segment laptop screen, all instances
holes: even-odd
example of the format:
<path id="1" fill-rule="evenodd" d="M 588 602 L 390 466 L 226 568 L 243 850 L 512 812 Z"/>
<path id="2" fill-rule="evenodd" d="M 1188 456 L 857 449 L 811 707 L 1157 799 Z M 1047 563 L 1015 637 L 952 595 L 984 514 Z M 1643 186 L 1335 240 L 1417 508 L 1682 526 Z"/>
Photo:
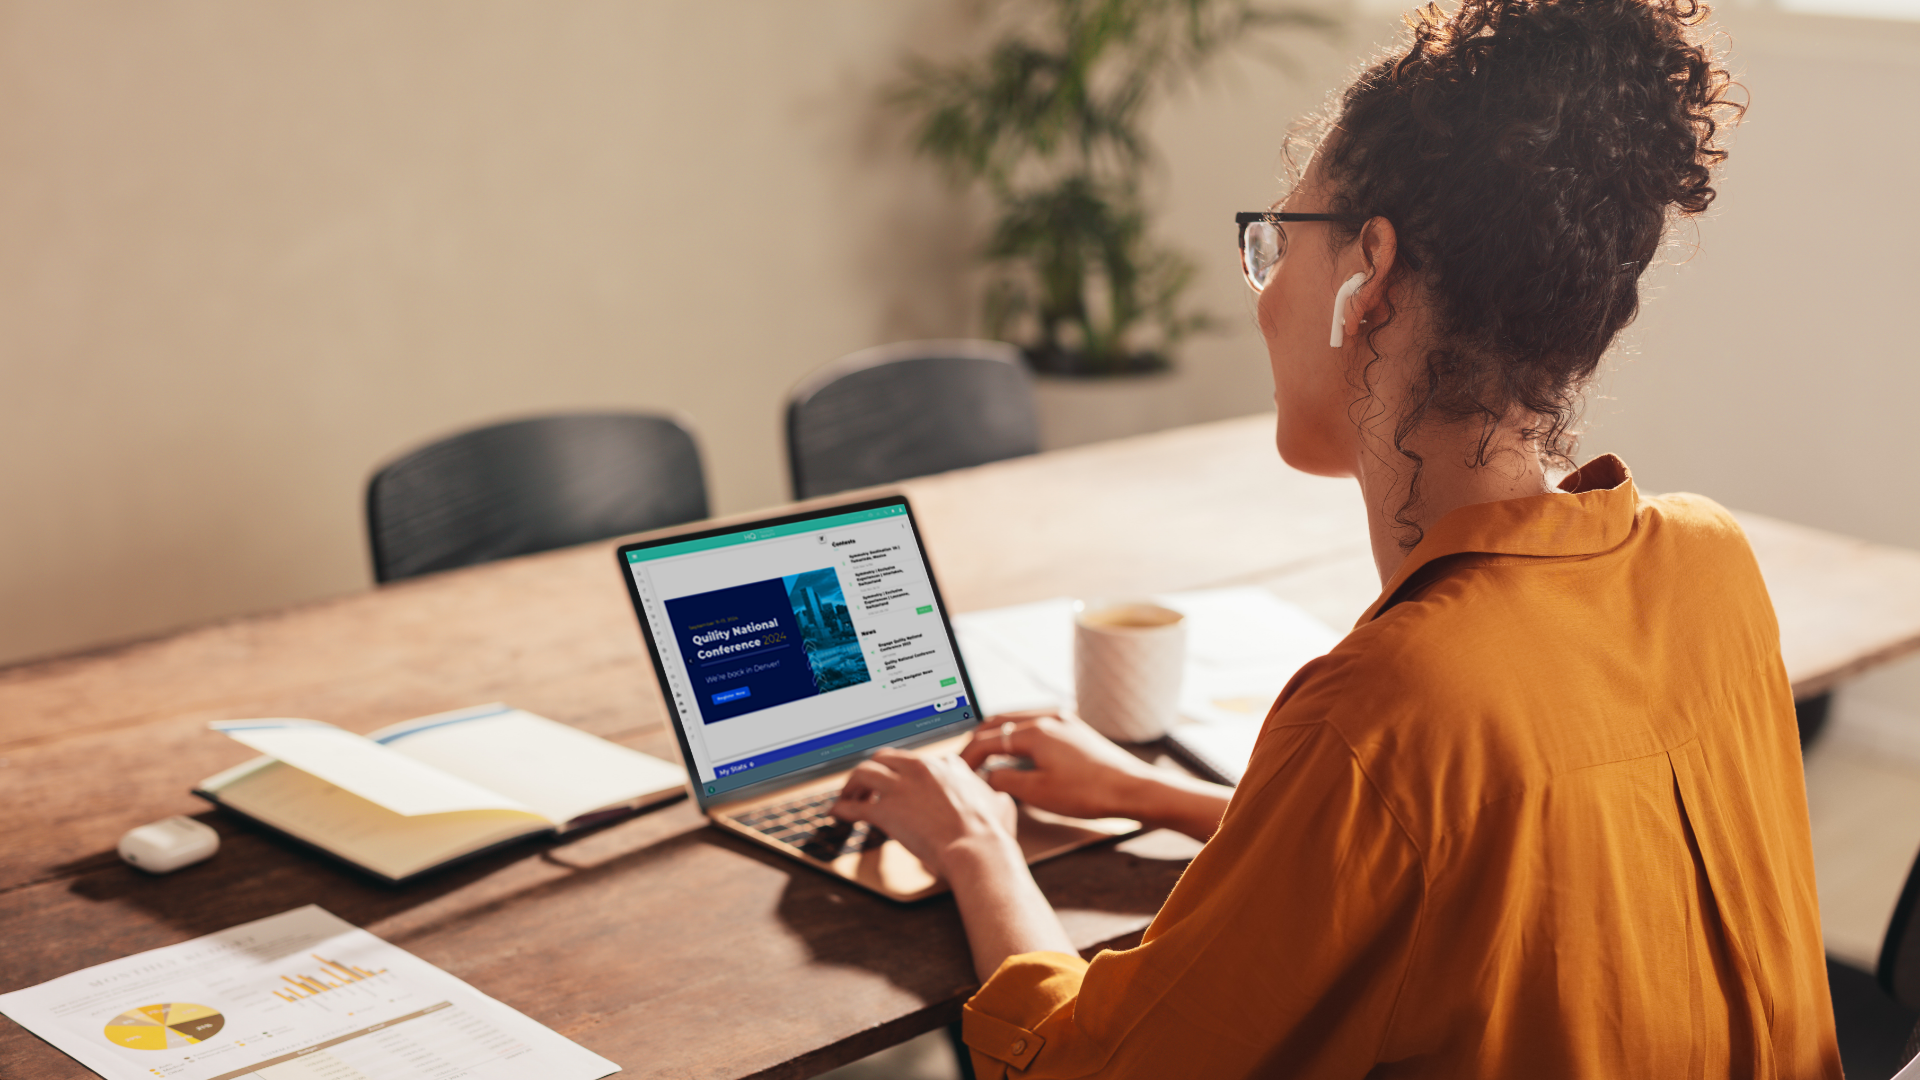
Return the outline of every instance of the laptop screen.
<path id="1" fill-rule="evenodd" d="M 942 604 L 904 496 L 620 548 L 630 586 L 702 805 L 767 781 L 850 766 L 872 748 L 965 730 L 978 716 Z"/>

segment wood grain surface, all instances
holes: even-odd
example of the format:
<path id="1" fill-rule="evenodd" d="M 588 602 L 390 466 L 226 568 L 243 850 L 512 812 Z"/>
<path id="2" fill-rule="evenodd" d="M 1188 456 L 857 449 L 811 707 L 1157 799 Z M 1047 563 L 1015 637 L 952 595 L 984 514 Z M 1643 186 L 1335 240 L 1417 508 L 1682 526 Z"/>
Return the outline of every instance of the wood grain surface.
<path id="1" fill-rule="evenodd" d="M 974 981 L 951 900 L 895 905 L 711 829 L 685 801 L 565 841 L 524 844 L 399 890 L 379 885 L 204 808 L 188 787 L 251 753 L 205 728 L 211 719 L 306 716 L 361 731 L 432 712 L 500 699 L 668 759 L 677 753 L 609 542 L 413 580 L 327 602 L 207 625 L 157 639 L 0 669 L 0 943 L 0 992 L 311 902 L 417 953 L 643 1077 L 808 1077 L 953 1019 Z M 1256 416 L 906 482 L 948 605 L 958 612 L 1061 595 L 1117 595 L 1247 582 L 1261 583 L 1339 627 L 1350 624 L 1377 591 L 1356 487 L 1287 471 L 1272 451 L 1270 418 Z M 1790 674 L 1804 693 L 1920 646 L 1920 556 L 1750 515 L 1742 515 L 1775 596 Z M 1143 930 L 1194 849 L 1185 839 L 1154 833 L 1066 856 L 1036 871 L 1081 948 L 1126 942 Z M 126 828 L 175 813 L 198 815 L 224 834 L 217 858 L 169 877 L 150 878 L 118 862 L 112 847 Z M 0 1023 L 0 1075 L 15 1080 L 88 1076 L 88 1072 L 7 1020 Z"/>

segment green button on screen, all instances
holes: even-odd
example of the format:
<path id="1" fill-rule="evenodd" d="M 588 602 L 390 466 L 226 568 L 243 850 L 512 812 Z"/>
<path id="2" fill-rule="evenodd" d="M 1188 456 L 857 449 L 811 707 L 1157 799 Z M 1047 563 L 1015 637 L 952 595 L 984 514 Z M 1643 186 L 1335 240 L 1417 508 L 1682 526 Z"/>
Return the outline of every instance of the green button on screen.
<path id="1" fill-rule="evenodd" d="M 922 615 L 930 613 L 933 609 L 932 605 L 926 605 L 916 608 L 916 614 Z"/>
<path id="2" fill-rule="evenodd" d="M 957 677 L 949 677 L 941 680 L 939 684 L 942 688 L 953 685 L 957 682 Z"/>

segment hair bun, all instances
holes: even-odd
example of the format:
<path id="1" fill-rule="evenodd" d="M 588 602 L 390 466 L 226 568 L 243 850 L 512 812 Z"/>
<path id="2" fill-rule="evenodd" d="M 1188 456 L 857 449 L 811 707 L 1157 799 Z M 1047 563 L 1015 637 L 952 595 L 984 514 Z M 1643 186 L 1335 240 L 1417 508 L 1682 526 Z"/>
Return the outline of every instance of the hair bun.
<path id="1" fill-rule="evenodd" d="M 1459 133 L 1488 135 L 1502 162 L 1548 175 L 1570 167 L 1591 178 L 1630 177 L 1643 195 L 1690 215 L 1705 210 L 1712 201 L 1711 172 L 1727 155 L 1717 140 L 1721 115 L 1732 106 L 1724 95 L 1732 82 L 1711 51 L 1691 37 L 1709 13 L 1697 0 L 1465 0 L 1451 18 L 1432 3 L 1407 17 L 1413 44 L 1389 74 L 1391 81 L 1413 95 L 1417 108 L 1439 122 L 1428 134 L 1459 124 Z"/>
<path id="2" fill-rule="evenodd" d="M 1696 0 L 1464 0 L 1450 16 L 1431 4 L 1410 14 L 1405 47 L 1370 65 L 1346 92 L 1331 134 L 1317 158 L 1335 212 L 1360 220 L 1382 217 L 1393 223 L 1401 245 L 1418 257 L 1433 323 L 1425 396 L 1399 424 L 1399 439 L 1430 417 L 1495 425 L 1517 408 L 1541 419 L 1534 434 L 1550 454 L 1565 460 L 1572 452 L 1567 432 L 1583 390 L 1611 341 L 1638 311 L 1638 278 L 1654 257 L 1672 217 L 1703 212 L 1714 200 L 1713 173 L 1728 154 L 1719 141 L 1723 125 L 1744 109 L 1728 97 L 1733 84 L 1715 51 L 1702 41 L 1708 9 Z"/>

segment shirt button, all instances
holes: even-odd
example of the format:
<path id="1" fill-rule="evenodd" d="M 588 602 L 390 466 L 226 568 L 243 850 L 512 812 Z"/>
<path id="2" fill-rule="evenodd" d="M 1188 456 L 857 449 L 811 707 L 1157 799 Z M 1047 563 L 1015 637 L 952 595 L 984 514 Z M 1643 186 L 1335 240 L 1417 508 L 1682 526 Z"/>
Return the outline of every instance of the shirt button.
<path id="1" fill-rule="evenodd" d="M 1013 1056 L 1018 1056 L 1024 1053 L 1027 1047 L 1027 1041 L 1024 1039 L 1018 1039 L 1011 1048 Z"/>

